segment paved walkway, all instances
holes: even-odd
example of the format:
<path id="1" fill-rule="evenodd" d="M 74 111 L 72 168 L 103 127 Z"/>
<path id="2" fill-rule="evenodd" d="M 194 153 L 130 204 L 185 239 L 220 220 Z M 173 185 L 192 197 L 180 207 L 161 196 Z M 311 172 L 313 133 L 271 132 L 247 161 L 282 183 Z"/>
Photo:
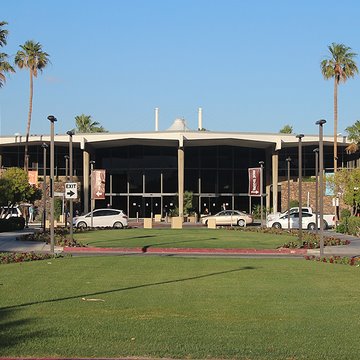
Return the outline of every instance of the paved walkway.
<path id="1" fill-rule="evenodd" d="M 311 255 L 320 256 L 320 250 L 318 249 L 235 249 L 211 249 L 177 248 L 156 248 L 148 247 L 126 248 L 94 248 L 90 247 L 78 248 L 63 247 L 55 246 L 55 253 L 90 254 L 170 254 L 179 255 L 183 254 L 204 255 L 242 255 L 265 256 L 300 256 Z M 36 229 L 25 229 L 21 231 L 0 233 L 0 252 L 50 252 L 50 245 L 42 242 L 28 241 L 20 240 L 21 236 L 27 234 L 31 234 Z M 340 256 L 360 256 L 360 238 L 348 235 L 340 234 L 329 231 L 325 234 L 351 241 L 350 245 L 338 246 L 326 246 L 323 253 L 327 256 L 337 255 Z"/>

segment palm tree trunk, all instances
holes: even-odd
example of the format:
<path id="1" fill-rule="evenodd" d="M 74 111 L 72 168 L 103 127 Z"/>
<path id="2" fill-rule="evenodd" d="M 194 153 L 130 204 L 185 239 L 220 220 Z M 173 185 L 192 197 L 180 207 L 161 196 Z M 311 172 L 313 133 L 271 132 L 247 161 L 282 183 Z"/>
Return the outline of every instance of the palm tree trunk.
<path id="1" fill-rule="evenodd" d="M 334 172 L 338 171 L 337 170 L 337 132 L 338 114 L 337 100 L 338 86 L 338 82 L 336 77 L 335 75 L 334 90 Z"/>
<path id="2" fill-rule="evenodd" d="M 24 161 L 24 170 L 27 172 L 29 168 L 29 163 L 28 146 L 30 130 L 31 121 L 32 113 L 33 92 L 33 73 L 31 69 L 30 70 L 30 94 L 29 105 L 28 120 L 27 124 L 26 135 Z"/>
<path id="3" fill-rule="evenodd" d="M 335 75 L 334 88 L 334 172 L 338 171 L 337 170 L 337 138 L 338 118 L 338 81 L 336 76 Z"/>

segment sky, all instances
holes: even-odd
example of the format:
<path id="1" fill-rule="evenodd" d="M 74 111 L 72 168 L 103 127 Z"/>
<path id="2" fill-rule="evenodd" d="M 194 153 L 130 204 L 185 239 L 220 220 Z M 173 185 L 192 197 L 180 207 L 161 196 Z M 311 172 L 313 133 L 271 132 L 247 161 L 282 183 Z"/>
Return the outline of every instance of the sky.
<path id="1" fill-rule="evenodd" d="M 328 44 L 343 43 L 360 54 L 359 1 L 347 0 L 345 9 L 338 1 L 328 0 L 297 1 L 281 0 L 66 0 L 59 1 L 41 0 L 5 1 L 1 6 L 1 21 L 8 22 L 8 44 L 0 50 L 9 54 L 11 63 L 19 47 L 28 40 L 38 41 L 50 56 L 51 64 L 35 79 L 31 134 L 50 134 L 50 124 L 46 117 L 51 114 L 57 118 L 55 133 L 62 134 L 75 127 L 75 116 L 83 114 L 91 116 L 110 132 L 143 132 L 155 130 L 154 109 L 159 107 L 159 130 L 167 130 L 176 118 L 184 118 L 189 129 L 197 129 L 198 107 L 203 108 L 203 127 L 212 131 L 277 133 L 286 124 L 293 126 L 294 133 L 315 134 L 319 131 L 314 122 L 325 118 L 324 134 L 333 134 L 333 80 L 323 80 L 319 63 L 328 56 Z M 0 135 L 25 134 L 29 104 L 29 71 L 17 69 L 16 73 L 8 77 L 5 86 L 0 89 Z M 339 87 L 339 133 L 346 134 L 345 128 L 360 119 L 360 77 L 358 76 Z"/>

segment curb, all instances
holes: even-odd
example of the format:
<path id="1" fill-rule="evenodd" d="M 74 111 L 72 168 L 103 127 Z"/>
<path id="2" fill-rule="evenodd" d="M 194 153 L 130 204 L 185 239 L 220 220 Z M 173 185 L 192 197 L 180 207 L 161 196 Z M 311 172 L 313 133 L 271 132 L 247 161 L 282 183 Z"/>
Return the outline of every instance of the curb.
<path id="1" fill-rule="evenodd" d="M 207 248 L 153 248 L 149 247 L 121 248 L 106 248 L 84 247 L 64 247 L 63 251 L 66 253 L 122 253 L 143 254 L 147 253 L 156 254 L 219 254 L 239 255 L 241 254 L 268 255 L 307 255 L 307 249 L 290 249 L 286 248 L 272 249 L 223 249 L 215 248 L 217 249 Z"/>

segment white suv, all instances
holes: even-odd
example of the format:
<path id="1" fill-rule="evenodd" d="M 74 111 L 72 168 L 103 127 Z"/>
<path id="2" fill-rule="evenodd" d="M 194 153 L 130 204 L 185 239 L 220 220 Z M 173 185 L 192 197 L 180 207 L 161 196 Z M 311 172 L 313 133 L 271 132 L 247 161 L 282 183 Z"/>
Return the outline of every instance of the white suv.
<path id="1" fill-rule="evenodd" d="M 22 215 L 21 211 L 18 206 L 11 207 L 9 208 L 8 206 L 4 206 L 0 208 L 0 219 L 8 219 L 11 217 L 21 217 Z"/>
<path id="2" fill-rule="evenodd" d="M 121 228 L 127 227 L 128 223 L 128 218 L 125 213 L 121 210 L 105 208 L 106 209 L 97 209 L 93 211 L 93 227 L 110 227 L 122 229 Z M 91 212 L 87 214 L 73 218 L 73 226 L 79 228 L 84 228 L 91 227 Z"/>

